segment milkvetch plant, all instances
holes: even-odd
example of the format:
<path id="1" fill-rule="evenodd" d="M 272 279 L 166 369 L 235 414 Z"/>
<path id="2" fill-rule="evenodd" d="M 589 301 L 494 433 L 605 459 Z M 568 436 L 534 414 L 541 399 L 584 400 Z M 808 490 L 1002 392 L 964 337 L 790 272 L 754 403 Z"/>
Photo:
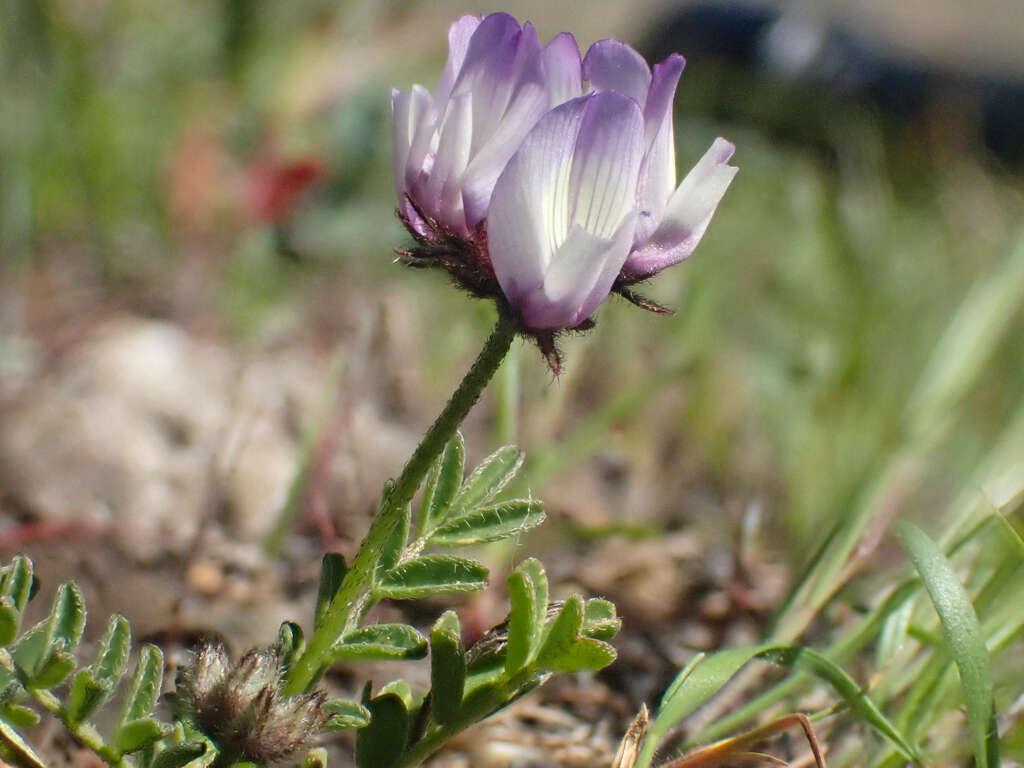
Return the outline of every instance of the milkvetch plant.
<path id="1" fill-rule="evenodd" d="M 297 623 L 285 622 L 275 643 L 232 660 L 221 645 L 202 646 L 179 672 L 170 700 L 173 723 L 153 715 L 162 680 L 162 656 L 154 646 L 144 646 L 114 734 L 106 740 L 89 719 L 113 697 L 130 649 L 128 622 L 113 618 L 92 665 L 79 670 L 76 655 L 86 610 L 74 585 L 62 586 L 50 617 L 19 638 L 20 617 L 33 586 L 30 561 L 18 558 L 2 572 L 1 639 L 13 648 L 0 654 L 0 723 L 28 722 L 20 702 L 34 697 L 112 766 L 179 768 L 196 759 L 214 767 L 271 763 L 297 756 L 326 730 L 357 728 L 355 755 L 358 768 L 416 766 L 456 734 L 558 674 L 602 669 L 617 657 L 609 642 L 621 626 L 611 602 L 575 595 L 552 601 L 543 565 L 528 557 L 508 575 L 509 617 L 467 649 L 456 612 L 444 612 L 427 632 L 402 623 L 366 624 L 368 613 L 382 600 L 408 600 L 484 590 L 489 580 L 486 567 L 451 550 L 519 536 L 545 520 L 539 500 L 501 496 L 524 460 L 514 446 L 500 448 L 467 473 L 460 425 L 500 365 L 517 333 L 534 338 L 557 372 L 556 332 L 590 328 L 594 311 L 612 291 L 649 308 L 660 309 L 633 294 L 630 286 L 685 258 L 697 244 L 736 170 L 727 164 L 733 147 L 720 138 L 678 187 L 675 182 L 671 105 L 684 60 L 674 55 L 651 70 L 637 52 L 614 40 L 599 41 L 582 58 L 573 36 L 563 33 L 542 48 L 533 27 L 504 14 L 458 19 L 449 32 L 450 55 L 434 95 L 419 86 L 393 93 L 395 182 L 399 215 L 416 243 L 399 256 L 411 266 L 441 266 L 464 289 L 497 302 L 498 322 L 476 360 L 397 477 L 385 485 L 372 524 L 350 563 L 334 552 L 323 557 L 318 595 L 308 633 Z M 330 665 L 368 660 L 412 660 L 430 657 L 430 689 L 418 692 L 400 678 L 377 688 L 367 682 L 358 700 L 331 699 L 317 687 Z M 37 766 L 40 760 L 10 727 L 2 726 L 0 744 L 15 763 Z M 322 765 L 325 753 L 314 748 L 305 758 L 308 766 Z M 52 692 L 72 677 L 65 702 Z"/>
<path id="2" fill-rule="evenodd" d="M 349 561 L 333 551 L 323 556 L 315 602 L 305 623 L 285 621 L 274 642 L 233 657 L 219 644 L 202 644 L 175 674 L 174 691 L 163 696 L 165 654 L 153 643 L 134 648 L 128 620 L 111 616 L 92 648 L 84 648 L 85 603 L 74 583 L 58 586 L 48 614 L 31 627 L 24 617 L 38 586 L 30 559 L 21 555 L 0 566 L 0 760 L 20 768 L 44 768 L 26 736 L 43 715 L 63 723 L 78 743 L 115 768 L 243 768 L 300 760 L 308 768 L 325 766 L 324 734 L 350 730 L 357 768 L 399 768 L 420 764 L 455 735 L 559 674 L 601 669 L 616 658 L 611 642 L 621 627 L 614 605 L 600 597 L 554 594 L 541 562 L 525 556 L 506 578 L 507 618 L 471 643 L 453 609 L 421 625 L 372 620 L 375 605 L 484 590 L 490 574 L 463 548 L 516 538 L 545 521 L 545 506 L 526 491 L 509 492 L 524 457 L 514 446 L 501 447 L 471 469 L 459 427 L 519 335 L 535 341 L 557 372 L 557 334 L 588 329 L 603 300 L 613 293 L 651 311 L 665 310 L 636 293 L 636 286 L 693 252 L 734 175 L 731 143 L 718 138 L 680 182 L 675 175 L 672 102 L 685 62 L 674 54 L 652 67 L 632 48 L 614 40 L 596 42 L 584 55 L 567 32 L 542 47 L 532 26 L 497 14 L 459 19 L 449 31 L 450 58 L 433 93 L 419 86 L 393 94 L 396 207 L 414 242 L 398 256 L 412 267 L 439 267 L 470 294 L 495 301 L 499 320 L 475 362 L 402 470 L 383 489 L 370 529 Z M 812 461 L 809 471 L 840 487 L 847 508 L 806 562 L 766 636 L 752 645 L 711 650 L 693 657 L 664 692 L 650 719 L 644 707 L 628 733 L 612 768 L 705 768 L 746 760 L 775 760 L 760 742 L 790 728 L 803 728 L 815 764 L 891 766 L 952 763 L 994 766 L 1024 754 L 1024 722 L 1018 706 L 1024 614 L 1012 596 L 1024 589 L 1024 543 L 1018 531 L 1024 494 L 1024 409 L 1020 406 L 960 500 L 948 508 L 941 537 L 904 523 L 896 529 L 910 567 L 884 591 L 874 573 L 859 597 L 853 576 L 869 567 L 880 525 L 921 474 L 972 389 L 984 389 L 985 361 L 998 350 L 1024 291 L 1024 246 L 1020 246 L 967 297 L 907 401 L 897 430 L 885 419 L 883 455 L 858 484 L 848 487 Z M 339 698 L 323 681 L 329 668 L 369 661 L 423 661 L 422 684 L 399 679 L 369 681 Z M 786 671 L 755 696 L 743 696 L 768 664 Z M 880 674 L 853 679 L 870 647 Z M 842 368 L 843 393 L 852 397 L 858 377 Z M 548 449 L 578 455 L 580 442 L 571 438 Z M 832 728 L 845 712 L 867 728 Z M 291 502 L 300 495 L 309 466 L 301 462 Z M 828 640 L 820 651 L 803 644 L 809 631 Z M 857 362 L 871 340 L 857 328 Z M 623 412 L 616 405 L 596 421 L 605 423 Z M 834 634 L 833 613 L 848 617 Z M 809 700 L 826 709 L 803 714 Z M 583 430 L 593 446 L 593 420 Z"/>

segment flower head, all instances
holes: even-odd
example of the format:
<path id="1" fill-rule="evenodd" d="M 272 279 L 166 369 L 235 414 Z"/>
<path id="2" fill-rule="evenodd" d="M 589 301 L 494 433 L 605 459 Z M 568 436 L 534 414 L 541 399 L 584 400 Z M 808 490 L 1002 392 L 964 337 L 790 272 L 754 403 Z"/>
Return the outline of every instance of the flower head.
<path id="1" fill-rule="evenodd" d="M 305 746 L 330 718 L 322 706 L 326 695 L 318 691 L 288 698 L 282 697 L 279 692 L 282 673 L 280 648 L 276 647 L 248 652 L 233 666 L 223 646 L 209 643 L 196 651 L 189 665 L 179 670 L 176 695 L 179 716 L 189 721 L 212 741 L 229 762 L 251 761 L 263 764 L 284 758 Z"/>
<path id="2" fill-rule="evenodd" d="M 685 61 L 676 53 L 651 69 L 637 51 L 614 39 L 596 42 L 582 58 L 573 36 L 562 32 L 542 49 L 530 23 L 521 26 L 505 13 L 482 18 L 464 17 L 451 26 L 449 58 L 434 97 L 421 87 L 393 94 L 395 179 L 399 214 L 417 245 L 398 254 L 412 266 L 440 266 L 474 295 L 490 297 L 551 355 L 553 332 L 591 326 L 591 314 L 612 291 L 649 308 L 657 308 L 634 295 L 629 287 L 686 258 L 697 245 L 737 169 L 727 164 L 734 146 L 719 138 L 677 187 L 671 104 Z"/>

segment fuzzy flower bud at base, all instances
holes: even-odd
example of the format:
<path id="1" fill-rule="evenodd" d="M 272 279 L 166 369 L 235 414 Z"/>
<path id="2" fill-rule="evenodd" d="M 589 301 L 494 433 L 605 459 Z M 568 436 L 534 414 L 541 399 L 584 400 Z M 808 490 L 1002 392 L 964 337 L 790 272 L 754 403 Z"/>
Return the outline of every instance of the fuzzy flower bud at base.
<path id="1" fill-rule="evenodd" d="M 175 696 L 177 715 L 192 724 L 216 745 L 225 764 L 243 761 L 265 764 L 280 760 L 302 749 L 323 728 L 329 717 L 322 707 L 326 695 L 318 691 L 288 698 L 280 696 L 282 671 L 280 649 L 276 647 L 249 651 L 233 666 L 222 644 L 207 644 L 195 652 L 190 664 L 178 670 Z"/>

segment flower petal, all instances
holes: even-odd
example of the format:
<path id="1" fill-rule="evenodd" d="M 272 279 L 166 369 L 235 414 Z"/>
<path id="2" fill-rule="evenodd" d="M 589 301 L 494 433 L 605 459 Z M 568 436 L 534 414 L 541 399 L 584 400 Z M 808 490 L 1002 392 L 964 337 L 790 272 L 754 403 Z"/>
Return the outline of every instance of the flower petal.
<path id="1" fill-rule="evenodd" d="M 437 114 L 433 99 L 427 90 L 419 85 L 414 85 L 411 92 L 409 112 L 410 116 L 411 142 L 405 165 L 405 183 L 408 188 L 414 186 L 425 171 L 429 173 L 429 167 L 433 161 L 433 153 L 437 140 L 436 130 Z"/>
<path id="2" fill-rule="evenodd" d="M 626 212 L 635 208 L 638 176 L 643 155 L 643 122 L 641 112 L 635 101 L 617 92 L 598 92 L 585 101 L 583 117 L 573 154 L 573 164 L 568 198 L 572 201 L 571 222 L 600 237 L 611 238 Z"/>
<path id="3" fill-rule="evenodd" d="M 568 187 L 572 164 L 572 155 L 589 96 L 569 102 L 551 111 L 540 120 L 504 169 L 494 188 L 487 219 L 489 253 L 496 276 L 505 295 L 513 305 L 541 286 L 551 260 L 568 233 L 569 207 Z"/>
<path id="4" fill-rule="evenodd" d="M 448 33 L 449 53 L 444 70 L 439 80 L 436 94 L 437 104 L 443 104 L 448 100 L 457 77 L 463 66 L 471 37 L 477 29 L 482 21 L 481 17 L 473 15 L 464 15 L 451 25 Z"/>
<path id="5" fill-rule="evenodd" d="M 583 78 L 588 81 L 592 89 L 598 91 L 617 91 L 634 99 L 642 108 L 645 104 L 651 80 L 651 72 L 646 62 L 641 55 L 625 43 L 612 39 L 606 39 L 594 43 L 587 52 L 582 65 Z"/>
<path id="6" fill-rule="evenodd" d="M 488 243 L 492 264 L 503 292 L 527 326 L 538 329 L 575 327 L 605 298 L 632 245 L 636 217 L 635 192 L 642 154 L 643 121 L 638 105 L 631 99 L 613 91 L 573 99 L 548 113 L 529 134 L 495 185 L 488 218 Z"/>
<path id="7" fill-rule="evenodd" d="M 634 211 L 629 211 L 609 239 L 598 237 L 575 224 L 553 259 L 541 286 L 523 298 L 518 307 L 522 321 L 532 329 L 548 329 L 573 328 L 587 319 L 608 295 L 632 244 L 636 215 Z"/>
<path id="8" fill-rule="evenodd" d="M 464 94 L 450 100 L 441 128 L 438 148 L 424 191 L 417 190 L 417 198 L 431 201 L 434 205 L 437 218 L 445 222 L 461 233 L 468 235 L 469 231 L 465 224 L 461 186 L 462 176 L 469 161 L 470 139 L 472 127 L 470 95 Z"/>
<path id="9" fill-rule="evenodd" d="M 453 95 L 469 92 L 473 93 L 473 139 L 474 153 L 484 145 L 500 124 L 513 99 L 525 84 L 531 82 L 543 87 L 543 71 L 541 61 L 541 49 L 535 29 L 528 23 L 521 28 L 514 18 L 504 12 L 487 15 L 470 39 L 464 63 L 452 91 Z"/>
<path id="10" fill-rule="evenodd" d="M 521 29 L 513 17 L 503 13 L 486 16 L 472 36 L 461 71 L 453 89 L 453 95 L 472 93 L 472 127 L 471 158 L 463 180 L 463 193 L 467 225 L 472 228 L 486 215 L 493 187 L 500 173 L 527 133 L 543 114 L 547 104 L 541 49 L 535 28 L 527 22 Z"/>
<path id="11" fill-rule="evenodd" d="M 543 51 L 543 61 L 547 84 L 549 109 L 565 102 L 582 95 L 582 68 L 579 48 L 573 35 L 564 31 L 551 40 Z"/>
<path id="12" fill-rule="evenodd" d="M 668 200 L 676 184 L 673 120 L 673 100 L 676 87 L 686 61 L 677 54 L 673 54 L 664 61 L 654 66 L 650 89 L 644 109 L 646 152 L 640 174 L 637 199 L 641 214 L 635 236 L 637 245 L 647 240 L 659 224 Z"/>
<path id="13" fill-rule="evenodd" d="M 717 206 L 738 169 L 727 164 L 736 148 L 728 141 L 719 137 L 683 180 L 669 200 L 662 221 L 646 244 L 630 254 L 623 268 L 623 275 L 630 279 L 642 279 L 678 262 L 690 255 L 701 239 Z"/>
<path id="14" fill-rule="evenodd" d="M 433 131 L 433 102 L 428 92 L 420 86 L 414 86 L 411 92 L 392 91 L 393 118 L 392 123 L 393 141 L 392 145 L 394 182 L 399 209 L 420 234 L 426 234 L 426 225 L 408 202 L 407 196 L 420 175 L 425 159 L 425 148 L 421 154 L 420 147 L 429 148 L 429 136 Z M 412 157 L 415 143 L 417 156 Z"/>

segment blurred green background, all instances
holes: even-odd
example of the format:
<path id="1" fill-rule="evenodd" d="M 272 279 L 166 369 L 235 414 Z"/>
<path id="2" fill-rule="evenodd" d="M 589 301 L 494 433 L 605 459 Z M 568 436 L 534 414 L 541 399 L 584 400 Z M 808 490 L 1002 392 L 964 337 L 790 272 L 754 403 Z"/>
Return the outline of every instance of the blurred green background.
<path id="1" fill-rule="evenodd" d="M 235 0 L 173 3 L 11 0 L 2 5 L 4 90 L 0 105 L 0 224 L 7 346 L 42 313 L 31 295 L 55 293 L 60 323 L 91 305 L 112 305 L 189 324 L 209 325 L 246 340 L 314 302 L 323 317 L 356 286 L 413 296 L 429 336 L 424 343 L 441 392 L 485 319 L 437 279 L 392 267 L 388 253 L 405 238 L 393 218 L 389 167 L 388 88 L 433 83 L 445 56 L 443 31 L 456 9 L 445 4 Z M 733 62 L 692 54 L 677 97 L 678 158 L 683 172 L 717 134 L 735 141 L 740 174 L 695 258 L 650 286 L 654 297 L 680 311 L 670 319 L 650 317 L 610 301 L 593 336 L 567 342 L 570 373 L 553 388 L 538 364 L 523 367 L 531 398 L 585 397 L 585 403 L 559 404 L 554 424 L 529 409 L 524 434 L 542 443 L 588 410 L 647 387 L 618 417 L 667 437 L 695 444 L 696 473 L 728 488 L 763 489 L 778 497 L 788 540 L 799 553 L 848 507 L 868 474 L 907 438 L 906 403 L 953 311 L 976 282 L 999 270 L 1019 238 L 1021 177 L 986 154 L 958 101 L 896 124 L 879 110 L 813 86 L 787 83 Z M 1024 368 L 1020 301 L 1008 301 L 1005 332 L 949 417 L 955 437 L 937 446 L 917 503 L 926 505 L 961 482 L 1021 397 Z M 509 9 L 534 18 L 545 40 L 563 26 L 575 29 L 583 46 L 596 37 L 618 34 L 641 46 L 675 10 L 653 2 L 646 17 L 616 5 L 581 17 L 578 6 L 525 5 Z M 948 65 L 977 60 L 979 31 L 968 29 Z M 669 422 L 648 402 L 664 388 L 682 388 Z M 941 29 L 942 15 L 920 13 Z"/>

